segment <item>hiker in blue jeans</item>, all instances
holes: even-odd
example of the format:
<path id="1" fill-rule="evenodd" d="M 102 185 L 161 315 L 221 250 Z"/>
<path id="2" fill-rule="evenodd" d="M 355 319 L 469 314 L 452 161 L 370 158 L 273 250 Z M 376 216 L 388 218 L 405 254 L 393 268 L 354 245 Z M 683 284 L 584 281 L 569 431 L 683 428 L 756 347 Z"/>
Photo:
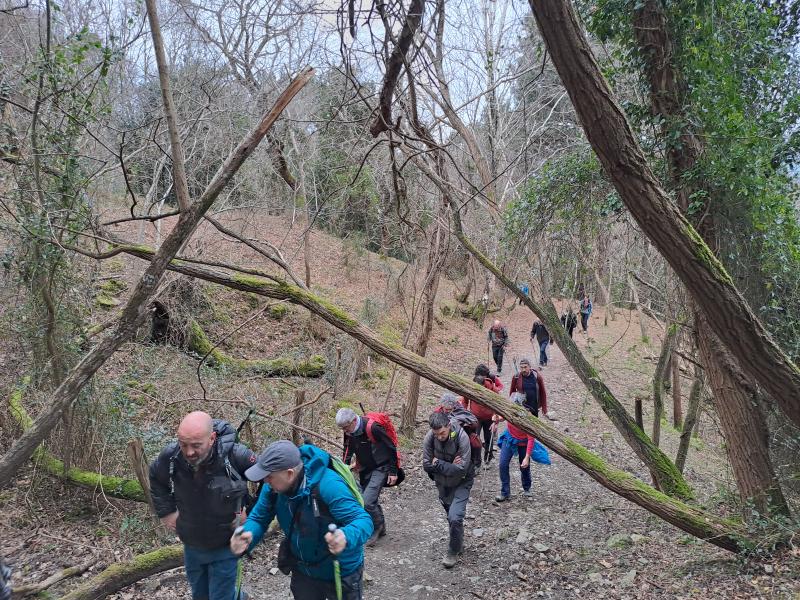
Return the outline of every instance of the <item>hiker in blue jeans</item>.
<path id="1" fill-rule="evenodd" d="M 588 294 L 584 294 L 584 296 L 580 303 L 581 324 L 583 333 L 587 333 L 588 329 L 588 324 L 590 316 L 592 312 L 593 306 Z"/>
<path id="2" fill-rule="evenodd" d="M 236 442 L 236 431 L 228 422 L 212 419 L 206 412 L 197 411 L 188 414 L 181 422 L 177 432 L 178 441 L 168 445 L 151 465 L 149 475 L 154 509 L 167 529 L 175 530 L 184 546 L 186 576 L 191 588 L 193 600 L 243 600 L 248 597 L 237 585 L 239 558 L 229 549 L 229 540 L 237 524 L 244 519 L 243 508 L 249 498 L 245 473 L 256 461 L 255 454 L 246 447 Z"/>
<path id="3" fill-rule="evenodd" d="M 532 343 L 535 338 L 538 343 L 540 351 L 539 361 L 539 365 L 543 367 L 547 365 L 548 363 L 547 349 L 550 342 L 549 332 L 541 321 L 537 319 L 534 321 L 530 335 Z"/>

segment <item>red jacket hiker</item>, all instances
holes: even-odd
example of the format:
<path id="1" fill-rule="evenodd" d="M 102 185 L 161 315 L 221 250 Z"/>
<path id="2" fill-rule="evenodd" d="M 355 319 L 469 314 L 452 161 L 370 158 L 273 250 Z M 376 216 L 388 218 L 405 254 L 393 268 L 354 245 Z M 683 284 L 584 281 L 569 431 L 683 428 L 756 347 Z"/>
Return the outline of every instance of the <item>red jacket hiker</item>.
<path id="1" fill-rule="evenodd" d="M 469 400 L 461 396 L 460 400 L 461 404 L 473 414 L 480 421 L 491 421 L 494 415 L 494 411 L 482 404 L 474 400 Z M 495 375 L 493 380 L 489 377 L 484 378 L 483 385 L 488 389 L 495 392 L 499 392 L 503 390 L 504 386 L 500 379 Z"/>

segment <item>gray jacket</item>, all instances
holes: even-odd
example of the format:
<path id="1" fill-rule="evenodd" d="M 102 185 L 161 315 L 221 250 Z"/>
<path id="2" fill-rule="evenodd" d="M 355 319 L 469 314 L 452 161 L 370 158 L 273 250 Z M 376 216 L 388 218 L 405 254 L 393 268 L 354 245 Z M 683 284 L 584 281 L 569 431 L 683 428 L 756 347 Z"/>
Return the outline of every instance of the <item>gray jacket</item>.
<path id="1" fill-rule="evenodd" d="M 423 468 L 434 480 L 438 486 L 447 487 L 454 487 L 474 475 L 474 469 L 471 459 L 471 448 L 468 434 L 461 428 L 451 422 L 451 434 L 445 442 L 440 442 L 435 436 L 433 430 L 428 430 L 423 443 Z M 453 464 L 457 456 L 461 456 L 461 464 Z M 434 458 L 438 459 L 436 464 L 432 463 Z"/>

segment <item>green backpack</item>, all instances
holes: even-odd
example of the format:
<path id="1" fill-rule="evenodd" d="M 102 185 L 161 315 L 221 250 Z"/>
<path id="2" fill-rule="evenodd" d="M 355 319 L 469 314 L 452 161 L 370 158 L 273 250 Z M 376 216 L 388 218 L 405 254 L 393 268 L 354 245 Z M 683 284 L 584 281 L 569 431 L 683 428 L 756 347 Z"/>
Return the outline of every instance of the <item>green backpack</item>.
<path id="1" fill-rule="evenodd" d="M 364 502 L 360 486 L 352 470 L 341 460 L 330 454 L 330 459 L 328 467 L 338 474 L 345 482 L 354 497 L 363 508 Z"/>

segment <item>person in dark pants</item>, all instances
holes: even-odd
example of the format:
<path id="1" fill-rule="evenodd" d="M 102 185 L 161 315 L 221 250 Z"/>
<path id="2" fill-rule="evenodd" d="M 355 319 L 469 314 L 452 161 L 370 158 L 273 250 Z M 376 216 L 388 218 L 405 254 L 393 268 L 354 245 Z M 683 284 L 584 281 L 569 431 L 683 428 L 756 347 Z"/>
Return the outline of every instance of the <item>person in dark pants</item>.
<path id="1" fill-rule="evenodd" d="M 295 600 L 337 600 L 337 577 L 341 584 L 341 600 L 362 600 L 364 544 L 373 532 L 372 520 L 343 478 L 329 466 L 331 457 L 326 451 L 309 444 L 297 448 L 290 440 L 279 440 L 269 445 L 246 474 L 249 480 L 265 482 L 256 504 L 240 532 L 235 533 L 230 540 L 230 549 L 237 555 L 253 549 L 262 539 L 272 520 L 276 517 L 285 535 L 278 552 L 278 566 L 285 574 L 291 572 L 291 591 Z"/>
<path id="2" fill-rule="evenodd" d="M 581 301 L 579 310 L 581 315 L 581 324 L 583 333 L 587 333 L 588 327 L 589 318 L 592 312 L 593 306 L 588 294 L 584 294 L 584 295 Z"/>
<path id="3" fill-rule="evenodd" d="M 370 423 L 366 416 L 360 417 L 351 408 L 340 408 L 336 415 L 336 424 L 344 431 L 344 462 L 349 465 L 355 455 L 356 461 L 356 469 L 359 476 L 365 508 L 372 518 L 374 530 L 366 545 L 371 546 L 386 534 L 385 520 L 382 508 L 379 503 L 379 495 L 385 485 L 392 486 L 398 481 L 397 448 L 383 427 L 376 423 Z M 375 441 L 371 442 L 367 430 L 368 426 Z"/>
<path id="4" fill-rule="evenodd" d="M 577 325 L 577 317 L 571 307 L 567 311 L 563 313 L 560 319 L 562 325 L 568 333 L 570 338 L 572 338 L 574 330 Z"/>
<path id="5" fill-rule="evenodd" d="M 474 481 L 474 466 L 471 459 L 471 448 L 468 435 L 447 413 L 435 412 L 429 416 L 429 429 L 423 443 L 423 468 L 436 484 L 440 501 L 447 515 L 449 526 L 449 542 L 447 552 L 442 562 L 445 568 L 452 568 L 458 562 L 458 558 L 463 549 L 464 523 L 466 508 Z"/>
<path id="6" fill-rule="evenodd" d="M 540 351 L 539 361 L 539 365 L 543 367 L 548 364 L 547 348 L 550 342 L 549 332 L 541 321 L 538 319 L 534 321 L 530 335 L 532 342 L 535 338 L 538 343 Z"/>
<path id="7" fill-rule="evenodd" d="M 493 359 L 497 367 L 498 373 L 502 373 L 503 356 L 505 346 L 508 344 L 509 340 L 507 329 L 503 326 L 499 320 L 495 320 L 488 333 L 488 338 L 492 351 Z"/>
<path id="8" fill-rule="evenodd" d="M 247 484 L 245 473 L 255 462 L 255 454 L 246 447 L 235 442 L 236 432 L 226 421 L 214 420 L 204 412 L 197 411 L 187 415 L 181 422 L 177 432 L 178 441 L 167 446 L 150 466 L 149 477 L 154 508 L 162 523 L 169 529 L 176 531 L 184 546 L 186 576 L 190 584 L 193 600 L 238 600 L 247 596 L 236 588 L 239 557 L 230 552 L 229 540 L 235 528 L 244 517 L 243 511 L 247 498 Z"/>

